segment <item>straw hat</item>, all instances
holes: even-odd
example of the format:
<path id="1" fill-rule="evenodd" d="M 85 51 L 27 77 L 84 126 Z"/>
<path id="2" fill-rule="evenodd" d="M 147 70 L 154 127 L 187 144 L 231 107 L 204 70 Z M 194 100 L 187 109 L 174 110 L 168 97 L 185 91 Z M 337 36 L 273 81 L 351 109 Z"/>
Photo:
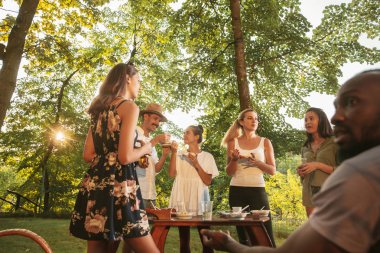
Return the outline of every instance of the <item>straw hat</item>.
<path id="1" fill-rule="evenodd" d="M 153 103 L 151 103 L 147 105 L 145 109 L 140 111 L 140 114 L 141 116 L 147 113 L 150 114 L 155 114 L 160 116 L 161 118 L 160 122 L 167 122 L 167 118 L 162 114 L 162 108 L 159 104 Z"/>

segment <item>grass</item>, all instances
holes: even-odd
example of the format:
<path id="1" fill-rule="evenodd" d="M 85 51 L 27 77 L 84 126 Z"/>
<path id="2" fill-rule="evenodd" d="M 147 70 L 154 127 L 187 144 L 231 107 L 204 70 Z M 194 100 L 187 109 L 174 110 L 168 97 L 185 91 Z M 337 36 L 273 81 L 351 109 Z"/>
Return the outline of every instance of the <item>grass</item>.
<path id="1" fill-rule="evenodd" d="M 75 253 L 81 253 L 86 252 L 86 244 L 84 241 L 76 239 L 70 235 L 68 230 L 69 220 L 67 219 L 54 219 L 28 218 L 21 217 L 19 218 L 0 218 L 0 230 L 15 228 L 21 228 L 31 230 L 44 238 L 52 249 L 54 253 L 62 253 L 66 252 Z M 27 252 L 43 252 L 42 250 L 35 242 L 28 238 L 20 236 L 8 236 L 4 237 L 0 237 L 0 253 L 5 253 L 12 252 L 16 253 Z"/>
<path id="2" fill-rule="evenodd" d="M 56 219 L 24 217 L 20 217 L 18 218 L 0 218 L 0 230 L 15 228 L 21 228 L 31 230 L 44 238 L 51 248 L 54 253 L 86 253 L 86 242 L 70 235 L 68 229 L 69 223 L 69 219 Z M 23 253 L 27 252 L 34 253 L 43 252 L 41 248 L 33 241 L 31 239 L 19 236 L 8 236 L 4 237 L 0 237 L 0 253 L 6 253 L 10 252 L 15 253 Z M 174 228 L 169 231 L 165 247 L 165 252 L 169 252 L 174 253 L 179 252 L 179 246 L 178 229 Z M 197 229 L 191 229 L 191 248 L 193 253 L 197 253 L 202 251 L 201 243 L 198 234 Z M 283 232 L 275 233 L 277 246 L 281 244 L 288 234 Z M 212 227 L 215 229 L 229 230 L 234 238 L 236 237 L 235 227 Z M 121 246 L 117 252 L 121 253 Z M 281 237 L 276 236 L 281 234 Z"/>

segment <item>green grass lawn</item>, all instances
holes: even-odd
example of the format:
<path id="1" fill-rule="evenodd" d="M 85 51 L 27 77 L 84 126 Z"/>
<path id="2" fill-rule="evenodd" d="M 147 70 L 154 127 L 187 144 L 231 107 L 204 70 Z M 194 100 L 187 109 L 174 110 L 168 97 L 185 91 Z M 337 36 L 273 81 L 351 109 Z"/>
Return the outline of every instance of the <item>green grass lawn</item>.
<path id="1" fill-rule="evenodd" d="M 68 229 L 69 223 L 68 219 L 29 218 L 20 217 L 18 218 L 0 218 L 0 230 L 15 228 L 21 228 L 31 230 L 44 238 L 50 246 L 54 253 L 82 253 L 86 252 L 86 242 L 70 235 Z M 0 253 L 23 253 L 27 252 L 34 253 L 43 252 L 43 250 L 33 241 L 31 239 L 19 236 L 7 236 L 5 237 L 0 237 Z M 179 252 L 179 246 L 178 229 L 174 228 L 169 231 L 165 248 L 165 252 L 174 253 Z M 201 252 L 202 248 L 197 229 L 191 229 L 191 248 L 193 253 Z M 233 237 L 236 238 L 235 227 L 216 227 L 212 229 L 230 230 Z M 282 233 L 282 238 L 276 237 L 276 241 L 277 245 L 280 245 L 284 239 L 284 235 Z M 118 251 L 121 252 L 121 246 Z"/>

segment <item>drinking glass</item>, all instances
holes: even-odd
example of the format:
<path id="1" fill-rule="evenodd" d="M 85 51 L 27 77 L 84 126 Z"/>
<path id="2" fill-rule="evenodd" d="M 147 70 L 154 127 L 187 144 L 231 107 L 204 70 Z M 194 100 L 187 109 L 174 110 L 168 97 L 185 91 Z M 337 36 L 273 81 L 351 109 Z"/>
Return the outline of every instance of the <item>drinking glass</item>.
<path id="1" fill-rule="evenodd" d="M 202 201 L 201 204 L 202 219 L 205 220 L 212 220 L 212 213 L 213 205 L 213 201 Z"/>

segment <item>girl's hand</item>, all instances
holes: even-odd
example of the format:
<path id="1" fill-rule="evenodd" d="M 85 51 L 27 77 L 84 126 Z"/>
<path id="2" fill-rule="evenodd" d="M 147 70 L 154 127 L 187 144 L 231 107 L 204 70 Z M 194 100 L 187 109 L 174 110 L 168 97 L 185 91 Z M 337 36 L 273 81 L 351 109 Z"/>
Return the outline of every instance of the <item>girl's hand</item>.
<path id="1" fill-rule="evenodd" d="M 263 163 L 262 161 L 257 160 L 253 154 L 252 153 L 250 158 L 249 156 L 247 163 L 250 165 L 248 166 L 255 167 L 256 167 L 260 169 L 260 165 L 264 164 Z"/>
<path id="2" fill-rule="evenodd" d="M 171 144 L 170 148 L 172 152 L 173 153 L 177 153 L 178 147 L 178 142 L 177 144 L 174 140 Z"/>
<path id="3" fill-rule="evenodd" d="M 199 163 L 197 159 L 197 154 L 189 152 L 188 157 L 191 162 L 196 169 L 198 168 L 196 167 L 200 164 Z"/>
<path id="4" fill-rule="evenodd" d="M 162 147 L 162 155 L 165 156 L 163 155 L 167 156 L 170 152 L 171 148 L 169 147 Z"/>
<path id="5" fill-rule="evenodd" d="M 239 150 L 235 149 L 233 150 L 231 150 L 230 153 L 230 158 L 235 161 L 238 161 L 236 160 L 240 159 L 240 154 Z"/>

